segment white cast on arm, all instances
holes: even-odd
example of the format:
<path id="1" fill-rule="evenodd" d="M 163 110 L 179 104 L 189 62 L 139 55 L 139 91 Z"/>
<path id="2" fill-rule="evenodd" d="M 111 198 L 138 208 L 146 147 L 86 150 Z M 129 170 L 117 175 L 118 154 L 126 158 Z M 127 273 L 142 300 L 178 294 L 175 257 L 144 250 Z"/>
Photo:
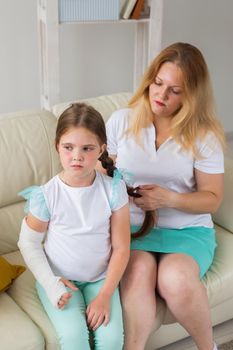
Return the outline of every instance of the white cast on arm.
<path id="1" fill-rule="evenodd" d="M 36 279 L 41 285 L 45 290 L 49 299 L 54 306 L 58 308 L 57 304 L 60 298 L 63 294 L 67 292 L 65 285 L 60 281 L 60 277 L 54 275 L 48 262 L 45 253 L 43 249 L 42 243 L 45 233 L 38 232 L 30 228 L 27 224 L 25 218 L 24 218 L 21 226 L 21 230 L 18 243 L 18 246 L 27 265 L 33 274 Z"/>

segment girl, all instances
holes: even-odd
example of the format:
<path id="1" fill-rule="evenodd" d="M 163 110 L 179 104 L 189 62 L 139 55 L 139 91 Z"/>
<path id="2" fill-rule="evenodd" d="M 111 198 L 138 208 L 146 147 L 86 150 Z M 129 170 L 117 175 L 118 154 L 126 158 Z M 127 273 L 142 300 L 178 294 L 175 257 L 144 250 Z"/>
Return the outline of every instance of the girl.
<path id="1" fill-rule="evenodd" d="M 55 144 L 64 170 L 44 185 L 39 187 L 35 186 L 20 193 L 28 200 L 28 214 L 23 220 L 18 244 L 25 261 L 37 280 L 36 287 L 40 299 L 58 334 L 61 348 L 65 350 L 90 349 L 89 342 L 89 330 L 93 331 L 95 349 L 122 349 L 123 343 L 123 335 L 122 314 L 118 289 L 118 284 L 125 269 L 128 261 L 130 236 L 128 207 L 128 197 L 124 183 L 116 177 L 112 179 L 94 170 L 99 158 L 109 174 L 113 173 L 112 161 L 108 157 L 106 149 L 106 135 L 104 122 L 100 114 L 93 108 L 84 104 L 73 104 L 59 117 L 56 133 Z M 41 243 L 45 239 L 43 247 Z"/>

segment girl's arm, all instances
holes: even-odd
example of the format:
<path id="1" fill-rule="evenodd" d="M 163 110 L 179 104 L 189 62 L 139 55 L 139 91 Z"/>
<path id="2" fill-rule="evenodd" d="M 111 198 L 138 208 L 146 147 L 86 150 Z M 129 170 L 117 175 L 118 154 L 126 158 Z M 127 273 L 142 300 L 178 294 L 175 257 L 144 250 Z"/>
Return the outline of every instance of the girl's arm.
<path id="1" fill-rule="evenodd" d="M 195 169 L 195 175 L 197 190 L 191 193 L 178 193 L 161 187 L 156 185 L 144 185 L 140 186 L 140 190 L 138 191 L 143 197 L 134 200 L 135 204 L 143 210 L 154 210 L 158 208 L 164 208 L 162 207 L 173 208 L 192 213 L 214 213 L 218 209 L 223 197 L 223 184 L 224 174 L 208 174 Z"/>
<path id="2" fill-rule="evenodd" d="M 105 325 L 109 322 L 110 308 L 110 303 L 111 297 L 118 285 L 127 265 L 129 259 L 130 247 L 130 226 L 129 211 L 128 204 L 127 204 L 121 208 L 113 213 L 111 219 L 111 238 L 112 252 L 108 267 L 107 274 L 104 285 L 99 292 L 98 296 L 88 305 L 86 313 L 87 313 L 87 320 L 89 327 L 94 330 L 98 328 L 102 323 Z"/>
<path id="3" fill-rule="evenodd" d="M 106 280 L 104 285 L 100 291 L 100 294 L 104 295 L 107 297 L 111 297 L 111 296 L 117 287 L 124 272 L 128 262 L 130 253 L 130 227 L 129 210 L 128 204 L 123 207 L 117 211 L 113 212 L 111 219 L 111 238 L 112 252 L 108 267 L 107 273 Z"/>
<path id="4" fill-rule="evenodd" d="M 45 290 L 51 302 L 55 307 L 59 308 L 63 308 L 68 301 L 71 296 L 66 290 L 65 285 L 68 285 L 65 280 L 60 277 L 54 275 L 53 271 L 51 269 L 46 256 L 43 249 L 42 243 L 46 232 L 48 227 L 48 222 L 44 222 L 38 219 L 29 213 L 27 217 L 23 220 L 20 234 L 18 244 L 19 247 L 25 262 L 37 280 Z"/>

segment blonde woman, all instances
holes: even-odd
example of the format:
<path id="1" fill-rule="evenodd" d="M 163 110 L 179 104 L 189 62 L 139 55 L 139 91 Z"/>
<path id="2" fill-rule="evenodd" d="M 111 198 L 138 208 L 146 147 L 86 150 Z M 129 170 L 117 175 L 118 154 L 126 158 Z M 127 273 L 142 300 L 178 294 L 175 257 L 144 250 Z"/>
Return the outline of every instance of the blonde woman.
<path id="1" fill-rule="evenodd" d="M 215 235 L 211 214 L 217 210 L 221 202 L 223 194 L 223 177 L 224 169 L 223 160 L 224 132 L 215 115 L 212 91 L 207 66 L 202 54 L 196 47 L 185 43 L 175 43 L 165 49 L 156 57 L 147 70 L 139 87 L 129 104 L 128 108 L 114 112 L 107 124 L 108 152 L 115 161 L 117 168 L 123 168 L 134 175 L 134 186 L 141 197 L 130 199 L 132 231 L 137 231 L 144 219 L 144 211 L 156 212 L 157 219 L 149 233 L 138 238 L 133 237 L 131 245 L 131 257 L 121 284 L 121 293 L 124 312 L 125 338 L 125 350 L 143 350 L 153 326 L 156 313 L 156 294 L 160 295 L 166 302 L 168 307 L 177 320 L 188 332 L 195 342 L 199 350 L 210 350 L 217 349 L 214 343 L 209 306 L 206 291 L 201 280 L 212 263 L 216 246 Z"/>

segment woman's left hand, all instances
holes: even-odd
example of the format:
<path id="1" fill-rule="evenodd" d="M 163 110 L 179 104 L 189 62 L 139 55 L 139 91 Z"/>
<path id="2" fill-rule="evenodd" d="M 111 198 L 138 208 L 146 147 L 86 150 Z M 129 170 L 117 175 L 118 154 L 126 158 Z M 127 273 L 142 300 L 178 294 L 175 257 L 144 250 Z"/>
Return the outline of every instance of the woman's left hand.
<path id="1" fill-rule="evenodd" d="M 105 296 L 99 295 L 97 295 L 97 296 L 88 306 L 86 310 L 87 321 L 89 328 L 93 330 L 94 332 L 102 323 L 105 327 L 107 325 L 110 319 L 110 299 Z"/>
<path id="2" fill-rule="evenodd" d="M 159 186 L 154 184 L 149 184 L 151 185 L 141 185 L 139 186 L 139 190 L 137 191 L 142 197 L 138 198 L 134 198 L 134 201 L 135 205 L 145 211 L 151 210 L 155 210 L 159 208 L 166 207 L 172 207 L 173 205 L 173 200 L 176 195 L 176 193 L 172 191 Z"/>

